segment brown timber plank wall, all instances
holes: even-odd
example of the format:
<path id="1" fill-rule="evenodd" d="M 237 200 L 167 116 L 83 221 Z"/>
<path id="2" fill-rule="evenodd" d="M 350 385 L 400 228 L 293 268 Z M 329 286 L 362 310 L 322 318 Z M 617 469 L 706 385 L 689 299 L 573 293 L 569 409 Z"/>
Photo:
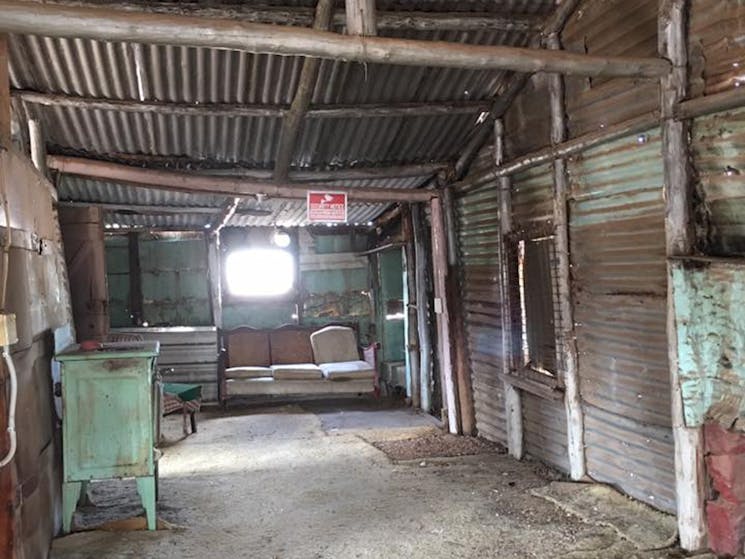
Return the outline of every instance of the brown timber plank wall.
<path id="1" fill-rule="evenodd" d="M 492 179 L 475 184 L 471 176 L 493 165 L 493 146 L 487 146 L 480 153 L 472 168 L 472 175 L 464 179 L 463 183 L 475 186 L 465 195 L 458 198 L 456 206 L 459 236 L 460 287 L 463 300 L 464 320 L 473 390 L 477 433 L 490 440 L 506 444 L 506 426 L 503 383 L 498 374 L 501 370 L 502 342 L 498 248 L 499 238 L 499 201 L 496 181 Z"/>
<path id="2" fill-rule="evenodd" d="M 630 495 L 663 510 L 675 511 L 674 474 L 666 332 L 666 282 L 663 185 L 660 136 L 658 129 L 646 134 L 627 138 L 590 150 L 570 161 L 570 229 L 574 303 L 581 393 L 585 415 L 585 438 L 588 473 L 596 480 L 611 483 Z"/>

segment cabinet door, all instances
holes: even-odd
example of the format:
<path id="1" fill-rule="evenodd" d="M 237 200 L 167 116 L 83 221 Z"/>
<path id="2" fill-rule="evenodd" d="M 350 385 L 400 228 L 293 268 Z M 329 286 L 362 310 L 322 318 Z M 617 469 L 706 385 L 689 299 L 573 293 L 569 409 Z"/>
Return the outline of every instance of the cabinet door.
<path id="1" fill-rule="evenodd" d="M 64 445 L 64 469 L 66 481 L 101 478 L 151 475 L 153 470 L 153 416 L 150 359 L 112 359 L 68 362 L 63 365 Z"/>

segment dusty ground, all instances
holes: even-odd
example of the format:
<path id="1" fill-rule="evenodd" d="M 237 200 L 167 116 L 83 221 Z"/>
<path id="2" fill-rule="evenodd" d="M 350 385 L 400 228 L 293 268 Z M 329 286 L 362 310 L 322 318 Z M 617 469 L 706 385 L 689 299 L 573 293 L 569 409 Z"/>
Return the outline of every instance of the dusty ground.
<path id="1" fill-rule="evenodd" d="M 436 448 L 432 421 L 403 409 L 346 409 L 317 405 L 305 409 L 297 406 L 240 412 L 202 414 L 199 433 L 167 446 L 161 465 L 160 518 L 181 528 L 155 532 L 82 532 L 54 541 L 53 559 L 212 558 L 320 559 L 325 558 L 588 558 L 679 557 L 671 550 L 640 553 L 612 527 L 588 523 L 529 492 L 559 477 L 537 463 L 515 461 L 486 444 L 481 455 L 394 461 L 369 442 L 404 440 L 417 436 L 429 437 Z M 90 493 L 95 506 L 86 507 L 75 516 L 78 527 L 85 527 L 140 512 L 133 484 L 97 484 Z M 180 435 L 180 419 L 168 420 L 166 430 L 174 440 Z"/>

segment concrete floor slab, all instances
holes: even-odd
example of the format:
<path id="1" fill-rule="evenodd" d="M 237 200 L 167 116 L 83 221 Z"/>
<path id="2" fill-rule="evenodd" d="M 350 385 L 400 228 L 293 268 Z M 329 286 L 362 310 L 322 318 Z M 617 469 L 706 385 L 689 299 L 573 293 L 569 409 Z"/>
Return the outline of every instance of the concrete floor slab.
<path id="1" fill-rule="evenodd" d="M 183 529 L 154 532 L 81 532 L 54 541 L 52 559 L 208 558 L 212 559 L 261 558 L 292 559 L 361 558 L 545 558 L 562 557 L 614 559 L 679 557 L 673 550 L 640 554 L 611 528 L 587 522 L 529 493 L 557 478 L 542 465 L 530 461 L 518 462 L 496 453 L 415 462 L 394 463 L 355 432 L 365 427 L 364 416 L 380 431 L 410 428 L 415 435 L 422 419 L 407 410 L 379 409 L 368 416 L 314 408 L 314 412 L 294 406 L 242 412 L 208 413 L 201 418 L 198 433 L 180 441 L 180 418 L 168 419 L 165 426 L 173 442 L 165 451 L 161 466 L 160 518 Z M 137 510 L 137 496 L 107 482 L 92 488 L 93 507 L 76 516 L 77 524 L 90 526 L 91 514 L 98 522 Z M 116 495 L 116 508 L 104 506 Z"/>

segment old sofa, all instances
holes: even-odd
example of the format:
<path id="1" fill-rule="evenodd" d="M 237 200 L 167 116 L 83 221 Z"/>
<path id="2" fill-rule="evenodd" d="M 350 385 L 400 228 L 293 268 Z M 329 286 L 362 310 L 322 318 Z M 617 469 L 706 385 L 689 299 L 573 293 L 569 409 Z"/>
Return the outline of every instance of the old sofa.
<path id="1" fill-rule="evenodd" d="M 328 326 L 317 330 L 292 325 L 269 330 L 241 327 L 231 330 L 219 331 L 218 385 L 220 401 L 224 406 L 231 398 L 261 396 L 287 396 L 298 397 L 370 394 L 376 391 L 378 376 L 375 365 L 374 352 L 365 351 L 367 361 L 362 359 L 355 332 L 352 328 L 344 326 Z"/>

